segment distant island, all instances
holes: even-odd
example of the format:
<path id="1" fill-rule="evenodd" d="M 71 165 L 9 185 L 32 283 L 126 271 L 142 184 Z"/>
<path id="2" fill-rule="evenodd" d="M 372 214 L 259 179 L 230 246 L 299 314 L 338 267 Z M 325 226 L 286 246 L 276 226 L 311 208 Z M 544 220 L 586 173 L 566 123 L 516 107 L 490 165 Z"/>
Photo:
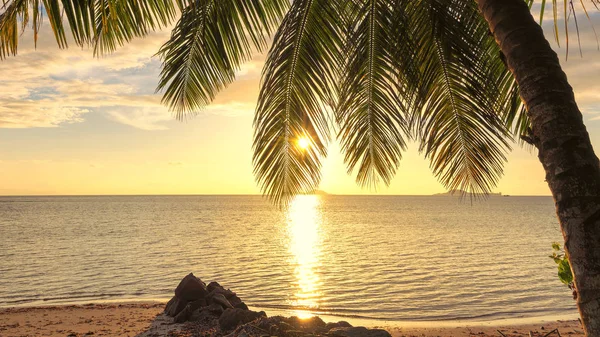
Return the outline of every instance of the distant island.
<path id="1" fill-rule="evenodd" d="M 305 193 L 303 194 L 310 195 L 328 195 L 330 194 L 322 190 L 315 190 L 310 192 Z"/>
<path id="2" fill-rule="evenodd" d="M 458 189 L 454 189 L 443 193 L 437 193 L 432 195 L 435 196 L 488 196 L 492 197 L 503 196 L 501 192 L 495 193 L 481 194 L 483 193 L 472 193 L 462 190 Z"/>

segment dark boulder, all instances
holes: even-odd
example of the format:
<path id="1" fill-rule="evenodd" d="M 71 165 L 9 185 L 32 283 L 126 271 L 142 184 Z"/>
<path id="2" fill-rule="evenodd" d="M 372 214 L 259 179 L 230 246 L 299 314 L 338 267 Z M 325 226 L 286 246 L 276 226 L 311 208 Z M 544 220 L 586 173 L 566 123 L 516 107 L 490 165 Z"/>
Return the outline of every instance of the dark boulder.
<path id="1" fill-rule="evenodd" d="M 224 309 L 232 309 L 234 308 L 231 304 L 226 298 L 223 294 L 219 293 L 212 295 L 210 302 L 212 303 L 221 305 Z"/>
<path id="2" fill-rule="evenodd" d="M 210 293 L 211 292 L 215 289 L 219 288 L 223 288 L 218 282 L 214 281 L 212 282 L 211 282 L 207 285 L 207 289 Z"/>
<path id="3" fill-rule="evenodd" d="M 241 309 L 248 310 L 248 306 L 236 295 L 232 296 L 233 297 L 227 298 L 227 299 L 231 305 L 235 308 L 239 308 Z"/>
<path id="4" fill-rule="evenodd" d="M 174 318 L 174 322 L 177 323 L 182 323 L 190 320 L 194 312 L 198 311 L 198 309 L 206 307 L 206 302 L 203 298 L 198 300 L 194 301 L 187 304 L 184 309 L 179 312 Z"/>
<path id="5" fill-rule="evenodd" d="M 225 298 L 229 299 L 235 297 L 236 297 L 236 293 L 230 290 L 219 286 L 220 287 L 213 287 L 212 290 L 209 290 L 209 295 L 208 293 L 207 297 L 211 297 L 217 294 L 222 294 Z"/>
<path id="6" fill-rule="evenodd" d="M 334 328 L 345 327 L 351 327 L 353 326 L 349 323 L 345 321 L 340 321 L 338 322 L 330 322 L 326 324 L 325 329 L 328 331 Z"/>
<path id="7" fill-rule="evenodd" d="M 178 314 L 187 306 L 188 302 L 188 301 L 185 300 L 177 297 L 173 297 L 167 304 L 165 309 L 165 313 L 170 317 L 174 317 Z"/>
<path id="8" fill-rule="evenodd" d="M 287 323 L 295 328 L 295 330 L 312 333 L 322 333 L 327 331 L 326 324 L 320 317 L 316 316 L 304 319 L 301 319 L 295 316 L 285 319 L 286 323 Z"/>
<path id="9" fill-rule="evenodd" d="M 378 329 L 368 329 L 364 327 L 340 327 L 336 328 L 330 329 L 328 334 L 331 336 L 340 337 L 392 337 L 386 330 Z"/>
<path id="10" fill-rule="evenodd" d="M 219 304 L 216 303 L 212 303 L 212 304 L 204 308 L 203 310 L 206 310 L 214 315 L 219 316 L 223 313 L 225 309 Z"/>
<path id="11" fill-rule="evenodd" d="M 185 308 L 178 313 L 174 318 L 174 322 L 177 323 L 182 323 L 188 321 L 193 312 L 189 303 Z"/>
<path id="12" fill-rule="evenodd" d="M 174 297 L 170 299 L 167 303 L 164 310 L 165 313 L 169 312 L 171 308 L 176 300 L 176 298 Z"/>
<path id="13" fill-rule="evenodd" d="M 234 308 L 236 308 L 244 310 L 249 310 L 249 308 L 245 303 L 240 301 L 240 302 L 234 305 Z"/>
<path id="14" fill-rule="evenodd" d="M 219 319 L 219 324 L 222 331 L 228 331 L 233 329 L 242 324 L 248 323 L 262 317 L 266 317 L 265 311 L 258 312 L 236 308 L 225 310 Z"/>
<path id="15" fill-rule="evenodd" d="M 175 296 L 181 299 L 189 301 L 194 301 L 205 297 L 208 293 L 206 286 L 201 280 L 193 275 L 193 272 L 184 277 L 175 290 Z"/>

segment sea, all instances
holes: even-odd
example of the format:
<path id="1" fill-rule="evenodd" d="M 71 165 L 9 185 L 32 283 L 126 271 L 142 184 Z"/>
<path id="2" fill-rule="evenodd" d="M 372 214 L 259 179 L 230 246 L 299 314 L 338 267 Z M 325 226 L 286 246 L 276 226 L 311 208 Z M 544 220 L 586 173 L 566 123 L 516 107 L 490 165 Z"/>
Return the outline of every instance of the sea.
<path id="1" fill-rule="evenodd" d="M 486 320 L 575 315 L 577 311 L 570 290 L 558 280 L 556 266 L 551 258 L 552 242 L 563 240 L 551 197 L 491 197 L 483 201 L 444 196 L 361 196 L 309 195 L 298 196 L 287 209 L 280 209 L 261 196 L 208 196 L 94 196 L 0 197 L 0 307 L 31 306 L 155 300 L 168 300 L 180 280 L 191 271 L 205 282 L 216 281 L 237 293 L 247 304 L 256 309 L 286 311 L 300 316 L 314 314 L 391 321 L 423 321 Z"/>

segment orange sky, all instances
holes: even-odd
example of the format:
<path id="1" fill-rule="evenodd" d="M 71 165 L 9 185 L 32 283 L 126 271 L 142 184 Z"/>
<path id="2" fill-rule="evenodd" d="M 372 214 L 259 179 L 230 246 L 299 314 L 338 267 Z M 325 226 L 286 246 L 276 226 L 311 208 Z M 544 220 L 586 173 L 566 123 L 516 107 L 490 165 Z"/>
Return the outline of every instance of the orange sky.
<path id="1" fill-rule="evenodd" d="M 260 193 L 254 181 L 251 162 L 252 118 L 257 97 L 260 73 L 264 57 L 260 55 L 239 72 L 238 81 L 220 94 L 214 103 L 197 116 L 185 122 L 176 122 L 154 93 L 161 63 L 153 56 L 169 35 L 169 31 L 159 32 L 121 48 L 114 54 L 99 60 L 93 58 L 91 50 L 70 49 L 62 52 L 56 48 L 49 26 L 45 24 L 37 50 L 34 50 L 30 31 L 23 35 L 18 56 L 0 62 L 2 89 L 0 93 L 0 195 L 63 194 L 249 194 Z M 445 191 L 431 174 L 427 163 L 412 144 L 406 154 L 396 177 L 389 188 L 382 186 L 377 192 L 357 187 L 352 176 L 348 176 L 338 148 L 334 142 L 324 166 L 321 189 L 336 194 L 380 193 L 385 194 L 430 194 Z M 574 89 L 595 147 L 600 150 L 600 55 L 589 24 L 581 28 L 584 59 L 579 58 L 577 47 L 564 65 Z M 510 154 L 504 177 L 496 190 L 512 195 L 549 195 L 549 190 L 544 181 L 544 173 L 534 154 L 518 148 Z M 600 26 L 600 14 L 592 16 L 596 26 Z M 563 62 L 565 48 L 557 50 Z"/>

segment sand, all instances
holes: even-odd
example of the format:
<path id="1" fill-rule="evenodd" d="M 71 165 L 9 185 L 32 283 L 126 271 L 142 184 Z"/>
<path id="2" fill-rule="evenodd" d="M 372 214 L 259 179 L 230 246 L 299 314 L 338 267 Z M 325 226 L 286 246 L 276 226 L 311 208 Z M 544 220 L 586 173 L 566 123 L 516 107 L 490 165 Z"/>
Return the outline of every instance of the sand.
<path id="1" fill-rule="evenodd" d="M 180 332 L 184 328 L 184 324 L 172 324 L 172 319 L 161 315 L 165 303 L 146 303 L 99 304 L 0 309 L 0 337 L 48 336 L 76 337 L 85 336 L 120 336 L 153 337 L 188 335 Z M 492 322 L 485 322 L 464 324 L 460 326 L 436 326 L 434 322 L 427 326 L 410 324 L 384 325 L 378 327 L 387 329 L 393 337 L 414 336 L 424 337 L 475 336 L 484 337 L 489 336 L 502 337 L 501 331 L 505 336 L 523 336 L 528 337 L 531 330 L 533 336 L 544 336 L 557 328 L 561 336 L 585 336 L 578 321 L 558 321 L 554 320 L 532 324 L 499 325 Z M 558 336 L 555 332 L 547 337 Z M 379 326 L 375 322 L 371 327 Z"/>

